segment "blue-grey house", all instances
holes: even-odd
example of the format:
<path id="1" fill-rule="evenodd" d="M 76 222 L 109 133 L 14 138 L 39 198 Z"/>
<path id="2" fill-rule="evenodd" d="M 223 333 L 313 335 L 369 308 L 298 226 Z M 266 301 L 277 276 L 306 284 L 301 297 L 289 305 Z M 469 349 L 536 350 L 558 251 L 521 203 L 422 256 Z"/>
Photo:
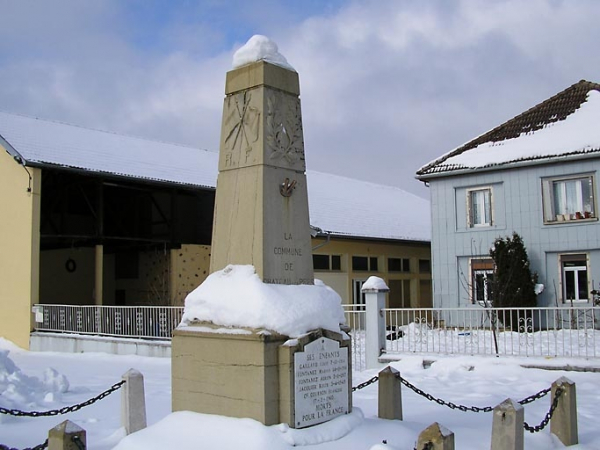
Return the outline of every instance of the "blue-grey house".
<path id="1" fill-rule="evenodd" d="M 538 306 L 584 305 L 593 302 L 591 291 L 600 287 L 600 227 L 598 210 L 600 158 L 600 85 L 583 80 L 497 127 L 422 167 L 416 177 L 430 186 L 432 213 L 432 258 L 434 307 L 458 307 L 484 303 L 488 298 L 488 281 L 493 275 L 493 265 L 488 251 L 496 238 L 519 233 L 525 243 L 533 271 L 537 272 L 544 289 L 538 296 Z"/>

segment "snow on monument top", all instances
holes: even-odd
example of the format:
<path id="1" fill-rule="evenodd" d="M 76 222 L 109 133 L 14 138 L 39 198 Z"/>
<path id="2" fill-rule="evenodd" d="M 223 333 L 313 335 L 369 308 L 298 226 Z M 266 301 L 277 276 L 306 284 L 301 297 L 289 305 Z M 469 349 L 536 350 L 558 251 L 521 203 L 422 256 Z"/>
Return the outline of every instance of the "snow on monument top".
<path id="1" fill-rule="evenodd" d="M 265 61 L 293 71 L 296 71 L 287 61 L 285 57 L 278 51 L 278 47 L 276 43 L 267 37 L 262 35 L 253 35 L 245 45 L 235 52 L 232 65 L 234 69 L 259 61 Z"/>
<path id="2" fill-rule="evenodd" d="M 197 322 L 210 322 L 216 325 L 232 327 L 246 327 L 270 330 L 294 338 L 319 328 L 340 332 L 340 324 L 345 322 L 344 314 L 340 297 L 335 291 L 316 279 L 314 285 L 280 285 L 263 283 L 251 265 L 229 265 L 224 269 L 213 273 L 199 286 L 186 297 L 184 312 L 180 326 L 187 326 Z"/>

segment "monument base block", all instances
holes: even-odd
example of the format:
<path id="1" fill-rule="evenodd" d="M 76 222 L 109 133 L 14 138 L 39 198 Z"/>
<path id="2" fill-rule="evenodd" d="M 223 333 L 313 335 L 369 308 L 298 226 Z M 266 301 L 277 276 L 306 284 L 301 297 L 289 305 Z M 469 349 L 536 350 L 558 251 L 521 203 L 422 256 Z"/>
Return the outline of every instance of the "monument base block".
<path id="1" fill-rule="evenodd" d="M 174 331 L 172 342 L 172 408 L 174 412 L 183 410 L 241 418 L 252 418 L 266 425 L 286 423 L 293 428 L 306 426 L 313 423 L 295 417 L 297 391 L 314 393 L 310 398 L 315 404 L 315 408 L 321 408 L 326 413 L 326 406 L 335 397 L 339 404 L 339 392 L 348 397 L 343 399 L 344 408 L 336 407 L 337 415 L 342 411 L 346 413 L 351 411 L 351 358 L 347 358 L 343 378 L 340 374 L 334 379 L 328 367 L 329 362 L 323 362 L 323 376 L 315 375 L 314 389 L 307 391 L 309 383 L 298 384 L 297 375 L 306 378 L 305 374 L 295 369 L 295 354 L 304 355 L 305 346 L 309 344 L 315 345 L 316 340 L 331 342 L 346 355 L 350 355 L 350 340 L 344 335 L 326 330 L 316 330 L 298 339 L 292 339 L 275 333 L 252 329 L 221 332 L 213 324 L 199 323 L 192 326 L 179 328 Z M 344 389 L 339 391 L 339 381 L 343 379 Z M 332 414 L 328 413 L 327 419 L 332 418 Z M 329 386 L 337 380 L 338 384 Z"/>

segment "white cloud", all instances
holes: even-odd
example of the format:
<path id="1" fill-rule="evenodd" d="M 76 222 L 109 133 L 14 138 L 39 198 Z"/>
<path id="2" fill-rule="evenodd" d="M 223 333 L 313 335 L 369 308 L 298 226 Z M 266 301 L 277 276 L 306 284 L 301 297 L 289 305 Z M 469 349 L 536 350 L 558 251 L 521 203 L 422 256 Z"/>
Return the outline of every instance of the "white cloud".
<path id="1" fill-rule="evenodd" d="M 353 1 L 315 16 L 317 2 L 300 15 L 295 6 L 271 0 L 250 7 L 243 3 L 224 6 L 218 2 L 174 3 L 153 12 L 133 2 L 81 2 L 75 0 L 0 2 L 0 6 L 13 18 L 0 29 L 0 109 L 22 113 L 217 150 L 225 76 L 231 65 L 232 53 L 254 33 L 264 34 L 276 41 L 281 52 L 300 74 L 307 156 L 309 167 L 400 186 L 424 196 L 428 194 L 413 177 L 418 167 L 583 78 L 600 82 L 600 61 L 596 56 L 600 33 L 594 21 L 600 16 L 598 1 L 518 0 L 404 1 Z"/>

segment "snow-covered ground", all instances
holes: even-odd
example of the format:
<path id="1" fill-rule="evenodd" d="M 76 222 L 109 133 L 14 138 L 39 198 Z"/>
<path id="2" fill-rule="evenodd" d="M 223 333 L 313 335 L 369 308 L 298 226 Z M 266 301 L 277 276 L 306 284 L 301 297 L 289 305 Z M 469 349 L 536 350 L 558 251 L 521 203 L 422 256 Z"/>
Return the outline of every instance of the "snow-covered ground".
<path id="1" fill-rule="evenodd" d="M 0 443 L 17 448 L 31 447 L 44 441 L 50 428 L 67 419 L 87 430 L 89 450 L 175 448 L 179 450 L 204 448 L 235 449 L 291 449 L 293 444 L 327 441 L 305 447 L 316 450 L 369 449 L 385 440 L 389 449 L 413 449 L 419 432 L 436 421 L 453 431 L 456 437 L 456 448 L 467 450 L 489 448 L 492 413 L 460 412 L 428 401 L 403 387 L 404 421 L 377 420 L 377 383 L 354 394 L 354 412 L 326 424 L 303 430 L 290 430 L 282 426 L 265 427 L 250 419 L 236 419 L 190 413 L 171 413 L 170 384 L 170 359 L 100 354 L 35 353 L 21 350 L 0 338 L 0 349 L 9 351 L 0 362 L 0 406 L 11 408 L 18 406 L 34 410 L 53 409 L 85 401 L 116 383 L 129 368 L 136 368 L 144 374 L 149 427 L 126 438 L 120 426 L 120 392 L 115 393 L 92 405 L 64 416 L 41 418 L 19 418 L 0 416 Z M 440 357 L 428 368 L 423 368 L 423 357 L 411 356 L 392 364 L 407 380 L 432 395 L 457 403 L 478 406 L 494 406 L 509 397 L 519 400 L 547 387 L 562 375 L 576 382 L 580 444 L 572 449 L 600 449 L 600 432 L 597 425 L 597 406 L 600 402 L 600 373 L 555 371 L 521 368 L 520 363 L 537 363 L 556 364 L 557 360 L 478 357 Z M 525 433 L 525 445 L 528 450 L 562 448 L 562 444 L 545 429 L 538 434 Z M 532 425 L 541 422 L 549 406 L 549 396 L 525 406 L 525 420 Z M 353 385 L 371 378 L 377 371 L 366 371 L 353 373 Z M 590 366 L 590 362 L 564 358 L 563 364 Z"/>

